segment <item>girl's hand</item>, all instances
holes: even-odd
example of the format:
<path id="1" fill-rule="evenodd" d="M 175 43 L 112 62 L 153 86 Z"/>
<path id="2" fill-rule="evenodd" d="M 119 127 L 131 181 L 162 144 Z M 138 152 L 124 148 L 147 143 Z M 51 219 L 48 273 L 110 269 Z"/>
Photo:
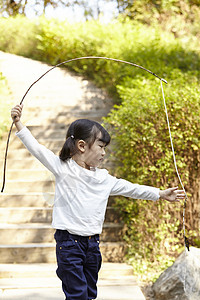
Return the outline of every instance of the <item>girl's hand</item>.
<path id="1" fill-rule="evenodd" d="M 23 105 L 17 105 L 13 108 L 12 108 L 11 112 L 11 116 L 14 123 L 15 123 L 19 122 L 22 114 Z"/>
<path id="2" fill-rule="evenodd" d="M 178 187 L 173 187 L 175 188 L 171 188 L 164 190 L 160 190 L 159 194 L 161 198 L 170 202 L 180 202 L 180 200 L 185 198 L 185 194 L 183 190 L 178 190 Z"/>

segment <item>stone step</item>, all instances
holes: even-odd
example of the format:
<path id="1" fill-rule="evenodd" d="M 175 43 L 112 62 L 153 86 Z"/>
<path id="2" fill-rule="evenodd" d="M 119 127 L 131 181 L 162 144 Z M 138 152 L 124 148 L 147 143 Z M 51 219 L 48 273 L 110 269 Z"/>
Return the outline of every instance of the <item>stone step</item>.
<path id="1" fill-rule="evenodd" d="M 52 219 L 52 211 L 53 209 L 49 207 L 16 207 L 12 208 L 8 207 L 4 208 L 0 207 L 0 217 L 1 223 L 14 224 L 35 223 L 51 223 Z M 105 222 L 113 223 L 117 223 L 121 221 L 120 216 L 116 208 L 111 207 L 107 207 L 106 212 L 105 218 Z"/>
<path id="2" fill-rule="evenodd" d="M 7 245 L 3 244 L 0 245 L 0 262 L 1 264 L 14 263 L 12 264 L 21 263 L 55 263 L 56 261 L 55 243 L 50 243 L 44 242 L 46 243 L 39 243 L 41 244 L 33 243 L 22 244 L 14 245 L 16 244 L 11 245 Z"/>
<path id="3" fill-rule="evenodd" d="M 53 205 L 54 194 L 53 192 L 49 192 L 45 194 L 41 192 L 42 193 L 23 193 L 23 195 L 20 191 L 19 193 L 0 193 L 0 207 L 4 208 L 9 207 L 7 208 L 18 207 L 49 207 Z M 108 206 L 112 206 L 115 202 L 115 198 L 111 196 L 108 201 Z"/>
<path id="4" fill-rule="evenodd" d="M 10 224 L 14 223 L 14 224 L 35 223 L 51 223 L 52 219 L 52 208 L 44 207 L 19 207 L 11 208 L 7 207 L 9 208 L 0 208 L 0 217 L 1 223 L 5 223 Z"/>
<path id="5" fill-rule="evenodd" d="M 37 300 L 35 299 L 51 300 L 49 299 L 58 300 L 63 299 L 64 295 L 62 290 L 61 285 L 54 285 L 54 278 L 48 281 L 43 278 L 43 285 L 40 283 L 41 279 L 36 279 L 32 283 L 31 278 L 24 280 L 24 286 L 28 288 L 23 288 L 23 284 L 22 279 L 17 281 L 19 288 L 16 288 L 16 283 L 14 283 L 13 287 L 7 288 L 6 287 L 2 290 L 1 299 L 4 300 L 28 300 Z M 99 280 L 97 284 L 98 286 L 98 293 L 97 300 L 146 300 L 140 288 L 137 283 L 128 278 L 126 282 L 122 277 L 117 280 Z M 36 284 L 39 283 L 39 286 Z M 129 283 L 130 280 L 132 281 Z M 52 283 L 52 289 L 51 285 Z"/>
<path id="6" fill-rule="evenodd" d="M 107 262 L 103 263 L 101 269 L 99 273 L 99 279 L 101 280 L 110 279 L 117 280 L 121 277 L 124 277 L 124 280 L 129 279 L 130 279 L 130 276 L 133 276 L 133 267 L 129 265 L 126 263 L 112 263 Z M 135 282 L 136 282 L 135 278 L 132 277 L 132 281 L 134 278 Z M 132 282 L 133 284 L 133 281 Z"/>
<path id="7" fill-rule="evenodd" d="M 52 175 L 50 175 L 50 177 L 46 180 L 23 180 L 8 180 L 6 181 L 5 192 L 14 193 L 24 193 L 31 192 L 50 193 L 54 191 L 54 187 L 55 185 L 53 180 L 52 179 Z"/>
<path id="8" fill-rule="evenodd" d="M 6 207 L 10 208 L 15 207 L 49 207 L 51 206 L 50 203 L 54 204 L 53 203 L 54 195 L 53 191 L 52 193 L 48 193 L 49 199 L 50 199 L 48 203 L 47 199 L 48 201 L 47 197 L 44 197 L 44 193 L 17 193 L 1 193 L 0 196 L 0 207 L 2 208 L 6 208 Z M 7 190 L 7 188 L 4 189 Z"/>
<path id="9" fill-rule="evenodd" d="M 102 117 L 106 116 L 109 111 L 110 113 L 110 107 L 102 107 L 100 103 L 99 104 L 97 108 L 97 106 L 93 108 L 91 106 L 90 109 L 80 109 L 79 107 L 75 107 L 69 111 L 65 110 L 59 112 L 58 117 L 64 117 L 63 121 L 62 123 L 65 124 L 68 116 L 73 116 L 75 120 L 79 118 L 84 118 L 99 121 L 97 120 L 101 121 Z M 58 123 L 61 123 L 61 122 L 56 119 L 57 124 Z M 55 119 L 52 120 L 55 122 Z"/>
<path id="10" fill-rule="evenodd" d="M 33 278 L 37 278 L 39 273 L 40 278 L 50 278 L 52 277 L 57 278 L 56 271 L 57 267 L 57 263 L 29 263 L 25 264 L 21 263 L 23 264 L 0 264 L 0 278 Z M 104 264 L 103 262 L 101 269 L 99 273 L 99 279 L 111 279 L 116 280 L 120 277 L 126 277 L 123 279 L 128 278 L 133 275 L 133 269 L 130 265 L 123 263 L 111 263 L 105 262 Z"/>
<path id="11" fill-rule="evenodd" d="M 8 157 L 7 162 L 7 170 L 6 174 L 10 169 L 27 169 L 27 165 L 30 169 L 34 169 L 39 168 L 39 169 L 43 168 L 43 165 L 36 159 L 33 156 L 29 155 L 25 158 L 27 159 L 20 158 L 20 160 L 17 156 L 10 159 Z M 4 161 L 3 156 L 1 160 L 0 158 L 0 165 L 2 166 L 2 170 L 1 170 L 2 172 L 3 168 Z M 28 152 L 27 149 L 26 152 Z"/>
<path id="12" fill-rule="evenodd" d="M 13 160 L 17 157 L 17 159 L 25 160 L 30 157 L 33 157 L 31 158 L 35 159 L 29 151 L 21 144 L 16 143 L 15 147 L 17 147 L 18 144 L 19 146 L 19 148 L 11 149 L 10 147 L 10 149 L 7 156 L 8 160 L 10 159 L 14 159 Z M 54 153 L 54 154 L 59 155 L 60 149 L 61 151 L 62 146 L 64 143 L 64 141 L 60 142 L 60 148 L 59 145 L 56 143 L 58 142 L 50 141 L 49 140 L 49 144 L 56 144 L 59 146 L 56 148 L 52 147 L 54 146 L 43 145 L 45 146 Z"/>
<path id="13" fill-rule="evenodd" d="M 40 111 L 41 107 L 38 107 L 36 112 L 30 112 L 26 111 L 26 116 L 24 112 L 23 117 L 24 123 L 27 127 L 34 126 L 39 126 L 43 124 L 50 124 L 55 122 L 55 117 L 56 119 L 56 123 L 61 125 L 66 124 L 66 126 L 70 125 L 75 120 L 84 118 L 96 121 L 100 123 L 102 122 L 102 116 L 106 116 L 110 111 L 110 109 L 104 109 L 100 110 L 92 109 L 87 109 L 83 111 L 73 109 L 71 109 L 70 113 L 66 107 L 63 107 L 64 114 L 61 112 L 56 112 L 52 113 L 52 108 L 51 110 L 47 110 L 45 111 L 46 108 L 44 108 L 43 112 Z"/>
<path id="14" fill-rule="evenodd" d="M 23 290 L 24 291 L 29 291 L 30 289 L 34 289 L 34 292 L 39 290 L 42 289 L 42 291 L 45 289 L 51 289 L 47 291 L 49 295 L 49 292 L 52 296 L 52 289 L 57 288 L 59 288 L 61 292 L 62 291 L 61 282 L 57 276 L 47 277 L 40 277 L 40 274 L 39 277 L 27 277 L 27 276 L 20 278 L 14 276 L 9 278 L 4 277 L 0 278 L 0 296 L 2 290 L 2 294 L 1 299 L 22 299 L 30 299 L 30 297 L 28 296 L 21 296 Z M 14 296 L 10 296 L 9 298 L 4 298 L 5 292 L 9 292 L 7 291 L 12 291 L 14 292 Z M 38 298 L 37 295 L 35 299 L 41 300 L 44 297 Z M 62 300 L 62 295 L 58 298 Z M 58 290 L 56 294 L 58 295 Z M 17 296 L 17 298 L 13 298 Z"/>
<path id="15" fill-rule="evenodd" d="M 39 126 L 27 126 L 27 127 L 33 134 L 35 137 L 38 133 L 40 135 L 41 132 L 42 136 L 40 137 L 44 137 L 44 134 L 54 132 L 58 133 L 59 132 L 67 132 L 67 130 L 70 124 L 71 124 L 71 120 L 69 120 L 69 122 L 61 124 L 62 123 L 56 123 L 55 121 L 52 123 L 45 125 L 40 124 Z"/>
<path id="16" fill-rule="evenodd" d="M 71 124 L 71 120 L 70 119 L 68 123 L 66 123 L 66 122 L 62 124 L 54 122 L 47 125 L 42 125 L 42 124 L 38 126 L 27 126 L 27 127 L 34 135 L 34 136 L 38 134 L 42 133 L 42 138 L 46 132 L 67 132 L 67 130 L 70 124 Z"/>
<path id="17" fill-rule="evenodd" d="M 101 123 L 102 119 L 102 116 L 106 116 L 110 111 L 110 109 L 98 109 L 82 110 L 82 111 L 78 109 L 79 110 L 75 110 L 71 111 L 71 115 L 72 113 L 73 115 L 74 120 L 79 119 L 85 118 L 88 119 L 96 121 L 100 123 Z M 60 112 L 56 117 L 56 122 L 62 124 L 66 122 L 70 122 L 68 120 L 68 115 L 64 112 Z M 54 119 L 49 119 L 50 122 L 54 122 Z"/>
<path id="18" fill-rule="evenodd" d="M 7 244 L 34 243 L 50 243 L 54 241 L 54 235 L 55 229 L 52 228 L 50 224 L 40 223 L 36 223 L 14 224 L 10 224 L 0 223 L 0 240 Z M 121 240 L 123 235 L 123 225 L 121 224 L 108 223 L 104 223 L 102 232 L 101 237 L 102 242 L 115 242 Z"/>
<path id="19" fill-rule="evenodd" d="M 43 144 L 48 147 L 52 146 L 50 142 L 54 143 L 58 142 L 60 147 L 66 138 L 67 128 L 67 127 L 64 129 L 60 129 L 56 130 L 52 129 L 43 129 L 42 130 L 40 126 L 33 126 L 31 130 L 30 130 L 33 135 L 37 140 L 39 143 Z M 16 128 L 12 133 L 10 139 L 9 148 L 14 149 L 14 148 L 18 148 L 22 145 L 23 147 L 23 144 L 19 138 L 15 135 L 16 131 Z M 6 134 L 4 134 L 4 138 L 1 142 L 0 145 L 0 149 L 3 150 L 5 148 L 6 144 L 7 138 Z M 33 129 L 36 128 L 35 130 Z"/>
<path id="20" fill-rule="evenodd" d="M 27 168 L 27 164 L 26 160 L 29 158 L 36 160 L 36 159 L 22 144 L 21 148 L 17 149 L 15 149 L 9 150 L 7 157 L 9 161 L 10 159 L 14 160 L 17 156 L 17 159 L 20 159 L 22 164 Z M 56 148 L 46 147 L 50 150 L 56 155 L 59 155 L 60 149 L 61 151 L 61 147 L 54 149 Z M 24 165 L 23 163 L 22 159 L 23 161 L 24 159 Z M 40 166 L 42 165 L 40 162 Z"/>
<path id="21" fill-rule="evenodd" d="M 7 180 L 35 180 L 39 178 L 40 180 L 44 180 L 49 178 L 50 177 L 54 178 L 53 174 L 44 167 L 41 164 L 41 168 L 33 169 L 8 169 L 6 174 Z"/>
<path id="22" fill-rule="evenodd" d="M 28 126 L 28 128 L 31 132 L 33 136 L 37 139 L 38 142 L 42 144 L 47 142 L 48 141 L 53 140 L 51 141 L 58 140 L 63 141 L 67 138 L 66 137 L 67 130 L 69 126 L 66 126 L 66 125 L 62 127 L 62 126 L 58 124 L 58 129 L 52 128 L 51 128 L 48 126 Z M 14 134 L 13 137 L 14 141 L 12 141 L 12 147 L 16 140 L 17 140 L 21 141 L 16 137 L 16 139 Z"/>
<path id="23" fill-rule="evenodd" d="M 34 300 L 39 299 L 48 300 L 52 299 L 57 300 L 63 299 L 64 296 L 61 285 L 61 281 L 56 277 L 46 278 L 42 278 L 26 278 L 0 279 L 0 286 L 2 286 L 1 295 L 1 300 L 16 300 L 20 299 L 27 300 Z M 136 278 L 133 276 L 122 276 L 116 279 L 99 279 L 97 284 L 98 288 L 98 295 L 97 300 L 145 300 L 145 298 L 139 286 L 138 286 Z"/>
<path id="24" fill-rule="evenodd" d="M 37 141 L 42 145 L 49 149 L 55 153 L 59 153 L 66 139 L 65 138 L 65 134 L 62 135 L 62 136 L 51 138 L 53 137 L 47 138 L 49 137 L 37 138 Z M 10 139 L 9 147 L 8 152 L 8 158 L 10 158 L 11 159 L 16 157 L 21 159 L 22 155 L 26 156 L 28 155 L 24 153 L 29 151 L 25 148 L 25 147 L 20 139 L 15 136 L 14 137 Z M 5 151 L 6 145 L 6 140 L 0 143 L 0 158 L 3 159 Z M 19 151 L 20 155 L 16 155 L 16 151 Z M 15 157 L 14 155 L 15 153 Z"/>
<path id="25" fill-rule="evenodd" d="M 66 139 L 65 140 L 65 135 L 62 136 L 53 138 L 38 138 L 37 141 L 41 144 L 45 146 L 47 148 L 53 151 L 53 149 L 60 149 L 63 145 Z M 22 142 L 19 138 L 15 137 L 10 143 L 9 152 L 20 149 L 25 149 L 25 147 Z M 3 145 L 1 145 L 1 148 L 4 149 Z"/>
<path id="26" fill-rule="evenodd" d="M 56 263 L 55 244 L 53 241 L 52 243 L 31 243 L 15 245 L 6 245 L 4 244 L 0 245 L 0 263 L 3 264 L 31 263 Z M 100 247 L 103 259 L 103 262 L 123 262 L 126 249 L 124 242 L 100 242 Z"/>

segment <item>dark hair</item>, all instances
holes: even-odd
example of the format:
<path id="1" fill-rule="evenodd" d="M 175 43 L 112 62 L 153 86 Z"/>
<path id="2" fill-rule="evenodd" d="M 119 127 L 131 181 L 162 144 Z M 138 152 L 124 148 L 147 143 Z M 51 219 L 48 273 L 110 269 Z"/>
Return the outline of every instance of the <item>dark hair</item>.
<path id="1" fill-rule="evenodd" d="M 109 134 L 98 122 L 86 119 L 79 119 L 71 123 L 70 127 L 68 129 L 66 136 L 66 140 L 59 154 L 60 160 L 65 161 L 70 158 L 75 154 L 77 153 L 76 140 L 83 140 L 89 144 L 90 148 L 97 138 L 100 132 L 101 134 L 100 141 L 101 141 L 106 144 L 106 146 L 109 144 L 111 139 Z"/>

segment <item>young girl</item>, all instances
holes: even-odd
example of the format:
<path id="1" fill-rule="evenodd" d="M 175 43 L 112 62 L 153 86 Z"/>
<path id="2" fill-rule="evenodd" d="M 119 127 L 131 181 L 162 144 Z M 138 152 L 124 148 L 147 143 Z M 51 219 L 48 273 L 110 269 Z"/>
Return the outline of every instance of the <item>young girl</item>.
<path id="1" fill-rule="evenodd" d="M 184 192 L 176 187 L 163 190 L 156 188 L 142 185 L 134 184 L 123 179 L 118 179 L 110 175 L 107 170 L 98 168 L 105 155 L 105 149 L 110 141 L 110 137 L 107 131 L 97 122 L 85 119 L 77 120 L 71 124 L 67 132 L 66 140 L 58 156 L 38 143 L 27 128 L 23 126 L 20 120 L 22 111 L 22 105 L 16 105 L 11 112 L 11 116 L 15 124 L 18 131 L 16 134 L 21 140 L 29 151 L 49 170 L 55 175 L 55 194 L 52 225 L 56 230 L 55 234 L 57 262 L 58 265 L 57 272 L 58 277 L 62 280 L 62 287 L 67 300 L 82 300 L 95 299 L 97 296 L 97 281 L 102 259 L 99 247 L 99 234 L 101 234 L 109 195 L 120 195 L 136 199 L 157 200 L 161 198 L 172 202 L 176 202 L 184 198 Z"/>

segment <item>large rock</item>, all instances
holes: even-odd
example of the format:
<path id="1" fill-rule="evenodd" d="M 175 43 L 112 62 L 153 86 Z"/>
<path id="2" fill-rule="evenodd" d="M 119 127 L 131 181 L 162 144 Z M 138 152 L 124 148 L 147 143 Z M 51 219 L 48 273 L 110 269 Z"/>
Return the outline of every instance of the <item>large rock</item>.
<path id="1" fill-rule="evenodd" d="M 177 259 L 172 266 L 163 272 L 155 283 L 154 282 L 153 288 L 155 300 L 200 300 L 200 249 L 198 248 L 191 247 L 189 251 L 185 250 Z"/>

